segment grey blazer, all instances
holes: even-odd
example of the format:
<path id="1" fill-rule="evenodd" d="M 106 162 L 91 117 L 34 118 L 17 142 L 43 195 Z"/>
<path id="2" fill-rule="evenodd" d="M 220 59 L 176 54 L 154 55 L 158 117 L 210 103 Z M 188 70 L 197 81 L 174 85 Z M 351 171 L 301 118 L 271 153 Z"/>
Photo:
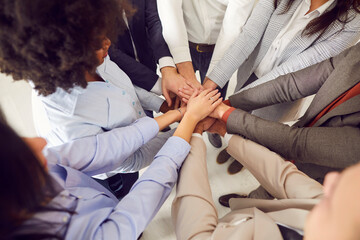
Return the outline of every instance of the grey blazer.
<path id="1" fill-rule="evenodd" d="M 304 0 L 294 0 L 292 6 L 285 14 L 281 14 L 286 7 L 288 1 L 280 0 L 278 6 L 275 10 L 273 0 L 259 0 L 247 22 L 244 26 L 242 31 L 232 46 L 231 46 L 222 59 L 208 76 L 213 81 L 219 86 L 223 87 L 237 69 L 237 84 L 235 92 L 241 89 L 259 64 L 268 50 L 273 41 L 281 30 L 286 26 L 299 5 Z M 266 75 L 256 81 L 252 86 L 274 79 L 279 76 L 302 69 L 337 55 L 349 47 L 354 45 L 360 38 L 360 14 L 353 10 L 349 10 L 350 21 L 344 26 L 339 21 L 335 21 L 319 39 L 320 32 L 309 37 L 298 34 L 285 49 L 281 57 L 280 65 L 276 67 Z"/>
<path id="2" fill-rule="evenodd" d="M 227 127 L 228 132 L 240 134 L 264 146 L 290 160 L 294 160 L 299 168 L 314 178 L 323 177 L 326 172 L 333 169 L 342 169 L 359 161 L 360 151 L 360 95 L 355 96 L 337 107 L 320 118 L 313 127 L 306 127 L 317 115 L 322 110 L 335 99 L 360 81 L 360 43 L 343 52 L 339 55 L 302 70 L 279 77 L 273 80 L 250 89 L 237 93 L 229 98 L 231 105 L 239 109 L 232 112 L 228 118 Z M 293 101 L 316 93 L 315 97 L 302 118 L 291 127 L 280 123 L 264 120 L 245 112 L 278 103 Z"/>

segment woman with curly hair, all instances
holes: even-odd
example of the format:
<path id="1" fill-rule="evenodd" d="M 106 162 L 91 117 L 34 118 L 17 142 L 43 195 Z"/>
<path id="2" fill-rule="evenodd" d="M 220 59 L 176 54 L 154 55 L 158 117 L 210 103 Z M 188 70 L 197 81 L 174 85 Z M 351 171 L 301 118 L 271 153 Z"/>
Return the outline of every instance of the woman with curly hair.
<path id="1" fill-rule="evenodd" d="M 111 43 L 110 39 L 119 34 L 115 30 L 122 30 L 125 26 L 121 17 L 123 13 L 130 15 L 135 11 L 124 1 L 114 0 L 78 0 L 32 1 L 17 0 L 13 1 L 4 1 L 0 9 L 0 71 L 11 75 L 15 80 L 24 79 L 29 79 L 38 93 L 50 124 L 51 129 L 45 136 L 49 145 L 54 146 L 77 139 L 98 134 L 119 127 L 124 127 L 145 116 L 144 109 L 165 112 L 169 109 L 163 99 L 143 89 L 134 86 L 129 78 L 108 56 L 108 50 Z M 96 177 L 120 198 L 126 194 L 137 177 L 137 171 L 149 165 L 155 155 L 173 132 L 168 132 L 155 137 L 128 157 L 126 166 Z M 126 172 L 131 174 L 117 174 Z M 171 119 L 170 124 L 175 120 Z"/>

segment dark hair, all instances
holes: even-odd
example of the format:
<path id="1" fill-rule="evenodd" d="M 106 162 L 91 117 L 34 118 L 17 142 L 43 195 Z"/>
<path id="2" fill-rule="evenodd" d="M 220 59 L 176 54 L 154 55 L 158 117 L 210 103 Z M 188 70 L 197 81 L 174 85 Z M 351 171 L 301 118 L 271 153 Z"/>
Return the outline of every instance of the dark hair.
<path id="1" fill-rule="evenodd" d="M 5 119 L 0 108 L 0 183 L 1 187 L 0 208 L 0 236 L 4 239 L 38 239 L 51 237 L 54 238 L 62 238 L 54 233 L 41 233 L 41 228 L 37 228 L 38 232 L 33 232 L 32 234 L 20 235 L 13 235 L 18 229 L 24 221 L 31 218 L 34 213 L 45 211 L 66 211 L 66 210 L 47 207 L 47 203 L 57 194 L 53 185 L 53 180 L 33 153 L 17 134 L 5 123 Z M 38 222 L 39 225 L 46 226 L 47 222 Z M 31 226 L 33 229 L 37 226 Z"/>
<path id="2" fill-rule="evenodd" d="M 83 87 L 88 86 L 84 76 L 85 71 L 94 72 L 98 63 L 94 52 L 101 47 L 101 35 L 105 34 L 110 38 L 117 36 L 117 30 L 122 30 L 124 26 L 122 15 L 123 9 L 127 13 L 133 11 L 124 0 L 30 0 L 3 0 L 0 5 L 0 72 L 7 74 L 11 74 L 14 80 L 31 80 L 40 94 L 47 95 L 52 93 L 59 87 L 68 90 L 76 85 Z"/>
<path id="3" fill-rule="evenodd" d="M 337 20 L 342 23 L 344 28 L 346 23 L 350 22 L 355 16 L 349 16 L 349 10 L 353 9 L 360 14 L 360 0 L 335 0 L 334 4 L 333 2 L 334 7 L 327 11 L 325 13 L 309 22 L 306 27 L 302 33 L 304 35 L 309 36 L 314 34 L 320 32 L 319 37 L 326 31 L 331 24 Z M 294 1 L 295 0 L 287 0 L 287 5 L 283 13 L 286 13 L 290 8 Z M 274 0 L 274 5 L 276 9 L 279 0 Z"/>

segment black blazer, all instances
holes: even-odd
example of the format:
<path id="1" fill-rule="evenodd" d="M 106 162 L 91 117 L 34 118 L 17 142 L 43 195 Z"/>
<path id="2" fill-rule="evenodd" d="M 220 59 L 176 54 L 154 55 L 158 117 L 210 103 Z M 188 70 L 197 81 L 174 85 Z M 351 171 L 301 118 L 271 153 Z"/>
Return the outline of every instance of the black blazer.
<path id="1" fill-rule="evenodd" d="M 131 3 L 137 10 L 133 17 L 128 19 L 129 30 L 118 36 L 117 42 L 113 44 L 109 52 L 110 57 L 130 78 L 134 84 L 149 91 L 153 87 L 159 77 L 156 73 L 156 64 L 161 57 L 167 56 L 171 56 L 169 49 L 162 35 L 162 26 L 158 14 L 156 0 L 131 0 Z M 133 39 L 139 61 L 139 62 L 136 61 L 131 38 Z"/>

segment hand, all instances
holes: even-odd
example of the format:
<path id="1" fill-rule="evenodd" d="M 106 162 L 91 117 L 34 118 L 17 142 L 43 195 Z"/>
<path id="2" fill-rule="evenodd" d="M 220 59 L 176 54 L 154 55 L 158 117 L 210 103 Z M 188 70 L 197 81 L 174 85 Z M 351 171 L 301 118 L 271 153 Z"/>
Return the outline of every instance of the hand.
<path id="1" fill-rule="evenodd" d="M 209 117 L 207 117 L 205 118 L 198 123 L 195 128 L 194 133 L 199 133 L 201 134 L 212 126 L 216 119 Z"/>
<path id="2" fill-rule="evenodd" d="M 206 89 L 200 93 L 196 90 L 189 100 L 188 103 L 187 108 L 187 112 L 186 114 L 191 116 L 197 122 L 201 120 L 207 116 L 222 102 L 222 98 L 220 98 L 220 94 L 217 89 L 212 91 L 210 89 Z"/>
<path id="3" fill-rule="evenodd" d="M 186 79 L 177 72 L 176 68 L 172 67 L 163 67 L 162 69 L 161 67 L 162 80 L 161 84 L 162 92 L 169 107 L 173 104 L 173 98 L 175 98 L 171 96 L 172 94 L 173 93 L 178 95 L 178 90 L 184 87 L 188 86 L 191 87 L 186 83 Z"/>
<path id="4" fill-rule="evenodd" d="M 183 62 L 176 64 L 178 71 L 186 80 L 188 85 L 193 89 L 195 90 L 195 89 L 199 91 L 203 90 L 203 88 L 199 81 L 196 78 L 194 69 L 191 61 L 186 61 L 188 62 Z"/>
<path id="5" fill-rule="evenodd" d="M 226 128 L 226 124 L 222 121 L 217 119 L 207 130 L 207 131 L 212 133 L 216 133 L 224 137 L 224 136 L 226 133 L 227 132 Z"/>
<path id="6" fill-rule="evenodd" d="M 212 113 L 211 112 L 209 116 L 217 119 L 221 119 L 223 115 L 227 110 L 231 108 L 231 107 L 223 103 L 219 104 L 215 109 Z"/>
<path id="7" fill-rule="evenodd" d="M 212 89 L 216 89 L 218 86 L 217 84 L 212 81 L 212 80 L 207 77 L 205 77 L 203 84 L 204 89 L 210 89 L 208 88 Z"/>

